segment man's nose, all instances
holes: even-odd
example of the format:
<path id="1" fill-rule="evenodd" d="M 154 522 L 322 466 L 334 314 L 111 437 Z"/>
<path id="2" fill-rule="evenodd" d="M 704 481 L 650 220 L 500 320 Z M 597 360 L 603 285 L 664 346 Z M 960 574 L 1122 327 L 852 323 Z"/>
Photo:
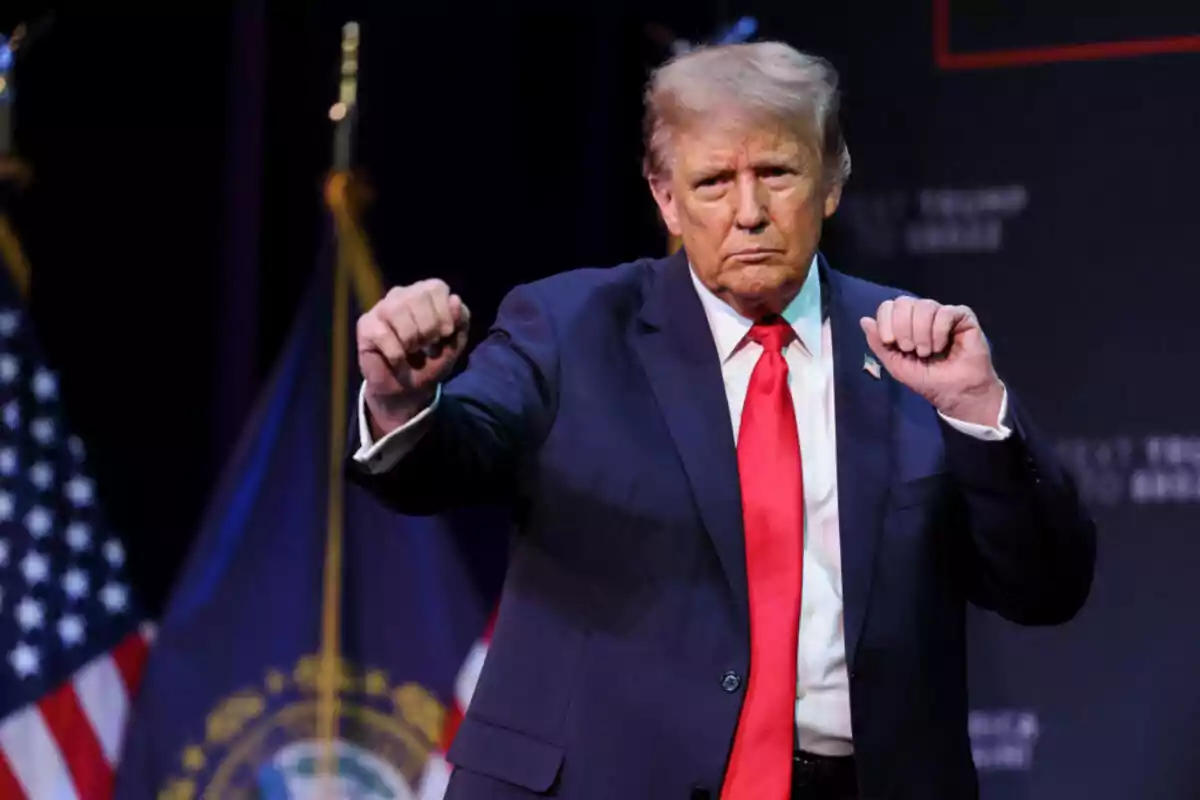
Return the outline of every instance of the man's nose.
<path id="1" fill-rule="evenodd" d="M 736 202 L 737 204 L 735 221 L 739 228 L 752 231 L 762 228 L 767 221 L 765 188 L 754 176 L 740 176 L 737 182 Z"/>

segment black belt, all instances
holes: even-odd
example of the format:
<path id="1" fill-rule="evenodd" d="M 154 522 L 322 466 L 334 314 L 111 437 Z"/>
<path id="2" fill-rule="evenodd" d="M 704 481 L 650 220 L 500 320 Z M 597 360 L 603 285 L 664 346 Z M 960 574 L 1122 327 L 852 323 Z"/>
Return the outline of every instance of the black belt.
<path id="1" fill-rule="evenodd" d="M 839 756 L 825 756 L 798 750 L 794 753 L 792 776 L 792 800 L 854 800 L 857 794 L 857 781 L 855 761 L 853 755 Z"/>

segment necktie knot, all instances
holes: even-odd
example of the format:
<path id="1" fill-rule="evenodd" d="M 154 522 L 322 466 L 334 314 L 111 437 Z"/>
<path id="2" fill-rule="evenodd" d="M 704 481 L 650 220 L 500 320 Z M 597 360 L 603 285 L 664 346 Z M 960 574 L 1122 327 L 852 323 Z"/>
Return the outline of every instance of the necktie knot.
<path id="1" fill-rule="evenodd" d="M 758 343 L 766 352 L 782 353 L 783 348 L 793 340 L 795 333 L 782 317 L 774 316 L 763 320 L 753 325 L 748 335 L 750 339 Z"/>

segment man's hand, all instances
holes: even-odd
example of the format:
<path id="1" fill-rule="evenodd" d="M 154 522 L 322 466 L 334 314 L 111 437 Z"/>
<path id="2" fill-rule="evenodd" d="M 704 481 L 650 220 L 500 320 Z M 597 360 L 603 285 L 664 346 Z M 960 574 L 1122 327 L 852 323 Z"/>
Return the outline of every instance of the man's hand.
<path id="1" fill-rule="evenodd" d="M 993 367 L 989 345 L 973 312 L 965 306 L 945 306 L 931 300 L 901 297 L 881 303 L 874 319 L 865 317 L 860 321 L 870 348 L 893 377 L 922 396 L 944 415 L 958 420 L 989 426 L 997 426 L 1004 389 Z"/>
<path id="2" fill-rule="evenodd" d="M 385 435 L 410 420 L 433 400 L 438 383 L 450 373 L 468 338 L 470 314 L 465 304 L 443 281 L 433 279 L 393 289 L 371 309 L 360 317 L 357 324 L 357 348 L 359 367 L 366 384 L 365 400 L 376 435 Z"/>

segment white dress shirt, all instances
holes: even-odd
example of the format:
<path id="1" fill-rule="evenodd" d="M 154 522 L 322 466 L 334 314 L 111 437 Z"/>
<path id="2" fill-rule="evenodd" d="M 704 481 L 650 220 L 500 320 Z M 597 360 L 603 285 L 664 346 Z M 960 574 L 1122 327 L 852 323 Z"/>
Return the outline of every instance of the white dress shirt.
<path id="1" fill-rule="evenodd" d="M 796 414 L 804 475 L 805 533 L 795 715 L 799 747 L 826 756 L 852 753 L 849 687 L 845 652 L 837 474 L 833 363 L 829 320 L 822 318 L 821 286 L 815 256 L 804 286 L 782 314 L 798 336 L 784 351 Z M 730 415 L 730 431 L 736 442 L 750 377 L 763 348 L 746 336 L 753 324 L 701 284 L 693 272 L 693 284 L 704 308 L 720 360 Z M 417 417 L 377 442 L 373 442 L 362 393 L 359 402 L 360 448 L 354 457 L 374 471 L 386 470 L 418 440 L 440 399 L 440 388 L 432 404 Z M 961 432 L 986 440 L 1001 440 L 1011 433 L 1004 423 L 1008 398 L 1006 393 L 996 428 L 944 418 Z"/>

